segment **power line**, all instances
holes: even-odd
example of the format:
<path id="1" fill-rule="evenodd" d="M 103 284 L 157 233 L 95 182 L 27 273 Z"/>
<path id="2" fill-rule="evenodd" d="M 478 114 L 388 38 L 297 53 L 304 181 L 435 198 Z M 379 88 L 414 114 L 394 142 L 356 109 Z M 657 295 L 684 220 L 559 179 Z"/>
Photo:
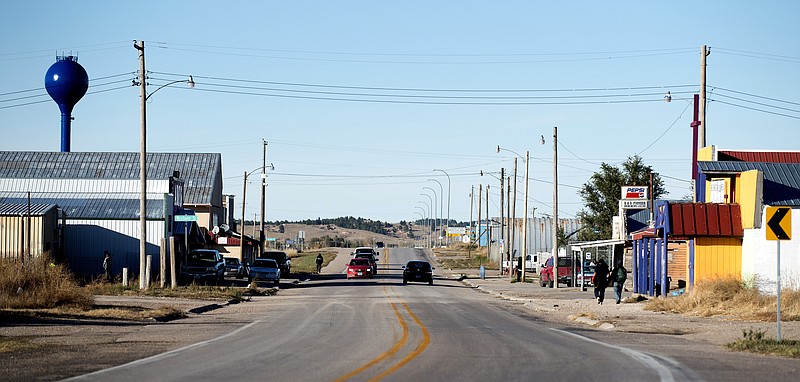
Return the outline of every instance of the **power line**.
<path id="1" fill-rule="evenodd" d="M 742 108 L 750 110 L 757 111 L 769 114 L 786 117 L 794 119 L 800 119 L 800 116 L 795 116 L 761 109 L 737 104 L 716 99 L 709 98 L 709 101 L 712 101 L 728 105 Z"/>

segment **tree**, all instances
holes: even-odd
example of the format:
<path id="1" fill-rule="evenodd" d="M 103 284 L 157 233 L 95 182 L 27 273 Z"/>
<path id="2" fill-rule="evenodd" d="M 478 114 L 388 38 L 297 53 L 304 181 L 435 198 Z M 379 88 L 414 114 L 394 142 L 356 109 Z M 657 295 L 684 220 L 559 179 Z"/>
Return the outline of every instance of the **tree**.
<path id="1" fill-rule="evenodd" d="M 612 219 L 618 213 L 621 196 L 620 190 L 622 186 L 631 185 L 649 185 L 651 172 L 653 176 L 652 198 L 656 199 L 668 193 L 664 188 L 664 184 L 659 174 L 652 171 L 652 167 L 644 164 L 640 156 L 636 155 L 627 159 L 620 168 L 606 163 L 601 163 L 600 170 L 592 175 L 589 181 L 583 185 L 579 193 L 584 201 L 585 208 L 579 213 L 582 223 L 586 228 L 579 233 L 580 240 L 590 240 L 611 239 Z"/>

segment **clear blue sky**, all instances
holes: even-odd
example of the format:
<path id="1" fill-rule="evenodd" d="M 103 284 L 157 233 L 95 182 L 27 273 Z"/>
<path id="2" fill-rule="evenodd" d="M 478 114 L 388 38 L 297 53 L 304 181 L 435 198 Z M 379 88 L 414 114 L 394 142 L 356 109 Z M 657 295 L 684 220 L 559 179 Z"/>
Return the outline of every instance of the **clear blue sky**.
<path id="1" fill-rule="evenodd" d="M 44 75 L 57 54 L 75 54 L 90 76 L 90 91 L 74 108 L 72 151 L 139 151 L 139 88 L 129 86 L 139 65 L 132 40 L 145 40 L 151 92 L 162 83 L 192 74 L 198 86 L 191 90 L 176 84 L 158 92 L 148 102 L 148 149 L 159 152 L 220 152 L 223 159 L 224 191 L 241 200 L 243 173 L 261 166 L 261 138 L 268 140 L 268 161 L 276 165 L 268 180 L 267 220 L 359 216 L 393 222 L 417 218 L 429 187 L 447 194 L 448 180 L 436 167 L 451 174 L 451 219 L 468 220 L 470 186 L 491 184 L 490 214 L 497 215 L 499 181 L 479 173 L 512 168 L 513 153 L 495 151 L 498 145 L 520 153 L 531 150 L 531 205 L 537 215 L 552 213 L 552 128 L 559 126 L 560 217 L 573 217 L 583 208 L 577 190 L 603 162 L 617 164 L 638 153 L 665 178 L 670 198 L 680 198 L 689 193 L 691 134 L 691 94 L 699 89 L 701 44 L 712 47 L 708 61 L 708 143 L 727 149 L 793 150 L 800 149 L 800 3 L 795 1 L 734 2 L 726 1 L 603 2 L 463 1 L 137 1 L 43 1 L 3 2 L 0 6 L 0 125 L 2 150 L 59 151 L 61 115 L 44 90 Z M 253 219 L 258 209 L 258 176 L 248 186 L 247 219 Z M 672 91 L 673 102 L 662 102 L 665 91 Z"/>

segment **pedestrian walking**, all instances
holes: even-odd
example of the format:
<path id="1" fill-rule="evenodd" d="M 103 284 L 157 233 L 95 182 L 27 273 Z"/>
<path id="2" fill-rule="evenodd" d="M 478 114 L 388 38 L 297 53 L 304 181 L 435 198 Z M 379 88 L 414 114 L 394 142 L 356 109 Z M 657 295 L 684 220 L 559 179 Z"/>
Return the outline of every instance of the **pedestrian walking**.
<path id="1" fill-rule="evenodd" d="M 104 256 L 103 263 L 102 263 L 106 280 L 107 281 L 113 281 L 112 268 L 112 259 L 110 254 L 108 250 L 104 250 Z"/>
<path id="2" fill-rule="evenodd" d="M 620 304 L 622 298 L 622 294 L 624 290 L 624 284 L 627 278 L 627 269 L 623 267 L 622 261 L 619 261 L 614 268 L 611 273 L 610 277 L 613 284 L 614 295 L 616 302 L 616 304 Z"/>
<path id="3" fill-rule="evenodd" d="M 316 268 L 317 274 L 320 274 L 324 260 L 323 256 L 320 254 L 318 254 L 315 261 L 316 261 Z"/>
<path id="4" fill-rule="evenodd" d="M 595 272 L 593 277 L 594 293 L 596 299 L 598 304 L 602 304 L 604 300 L 605 289 L 608 287 L 609 268 L 604 259 L 599 259 L 595 268 Z"/>

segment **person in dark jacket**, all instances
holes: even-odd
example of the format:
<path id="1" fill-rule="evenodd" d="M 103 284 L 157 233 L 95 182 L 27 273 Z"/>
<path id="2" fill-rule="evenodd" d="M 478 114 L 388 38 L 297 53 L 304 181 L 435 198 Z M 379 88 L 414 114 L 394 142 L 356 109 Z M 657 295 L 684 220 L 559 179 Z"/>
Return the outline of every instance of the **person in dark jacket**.
<path id="1" fill-rule="evenodd" d="M 613 287 L 616 304 L 620 304 L 622 298 L 622 294 L 624 290 L 624 285 L 627 278 L 627 270 L 620 261 L 611 272 L 610 277 L 611 281 L 614 283 Z"/>
<path id="2" fill-rule="evenodd" d="M 604 299 L 605 289 L 607 288 L 608 284 L 609 268 L 605 260 L 601 258 L 598 261 L 593 278 L 594 294 L 598 304 L 602 304 Z"/>

